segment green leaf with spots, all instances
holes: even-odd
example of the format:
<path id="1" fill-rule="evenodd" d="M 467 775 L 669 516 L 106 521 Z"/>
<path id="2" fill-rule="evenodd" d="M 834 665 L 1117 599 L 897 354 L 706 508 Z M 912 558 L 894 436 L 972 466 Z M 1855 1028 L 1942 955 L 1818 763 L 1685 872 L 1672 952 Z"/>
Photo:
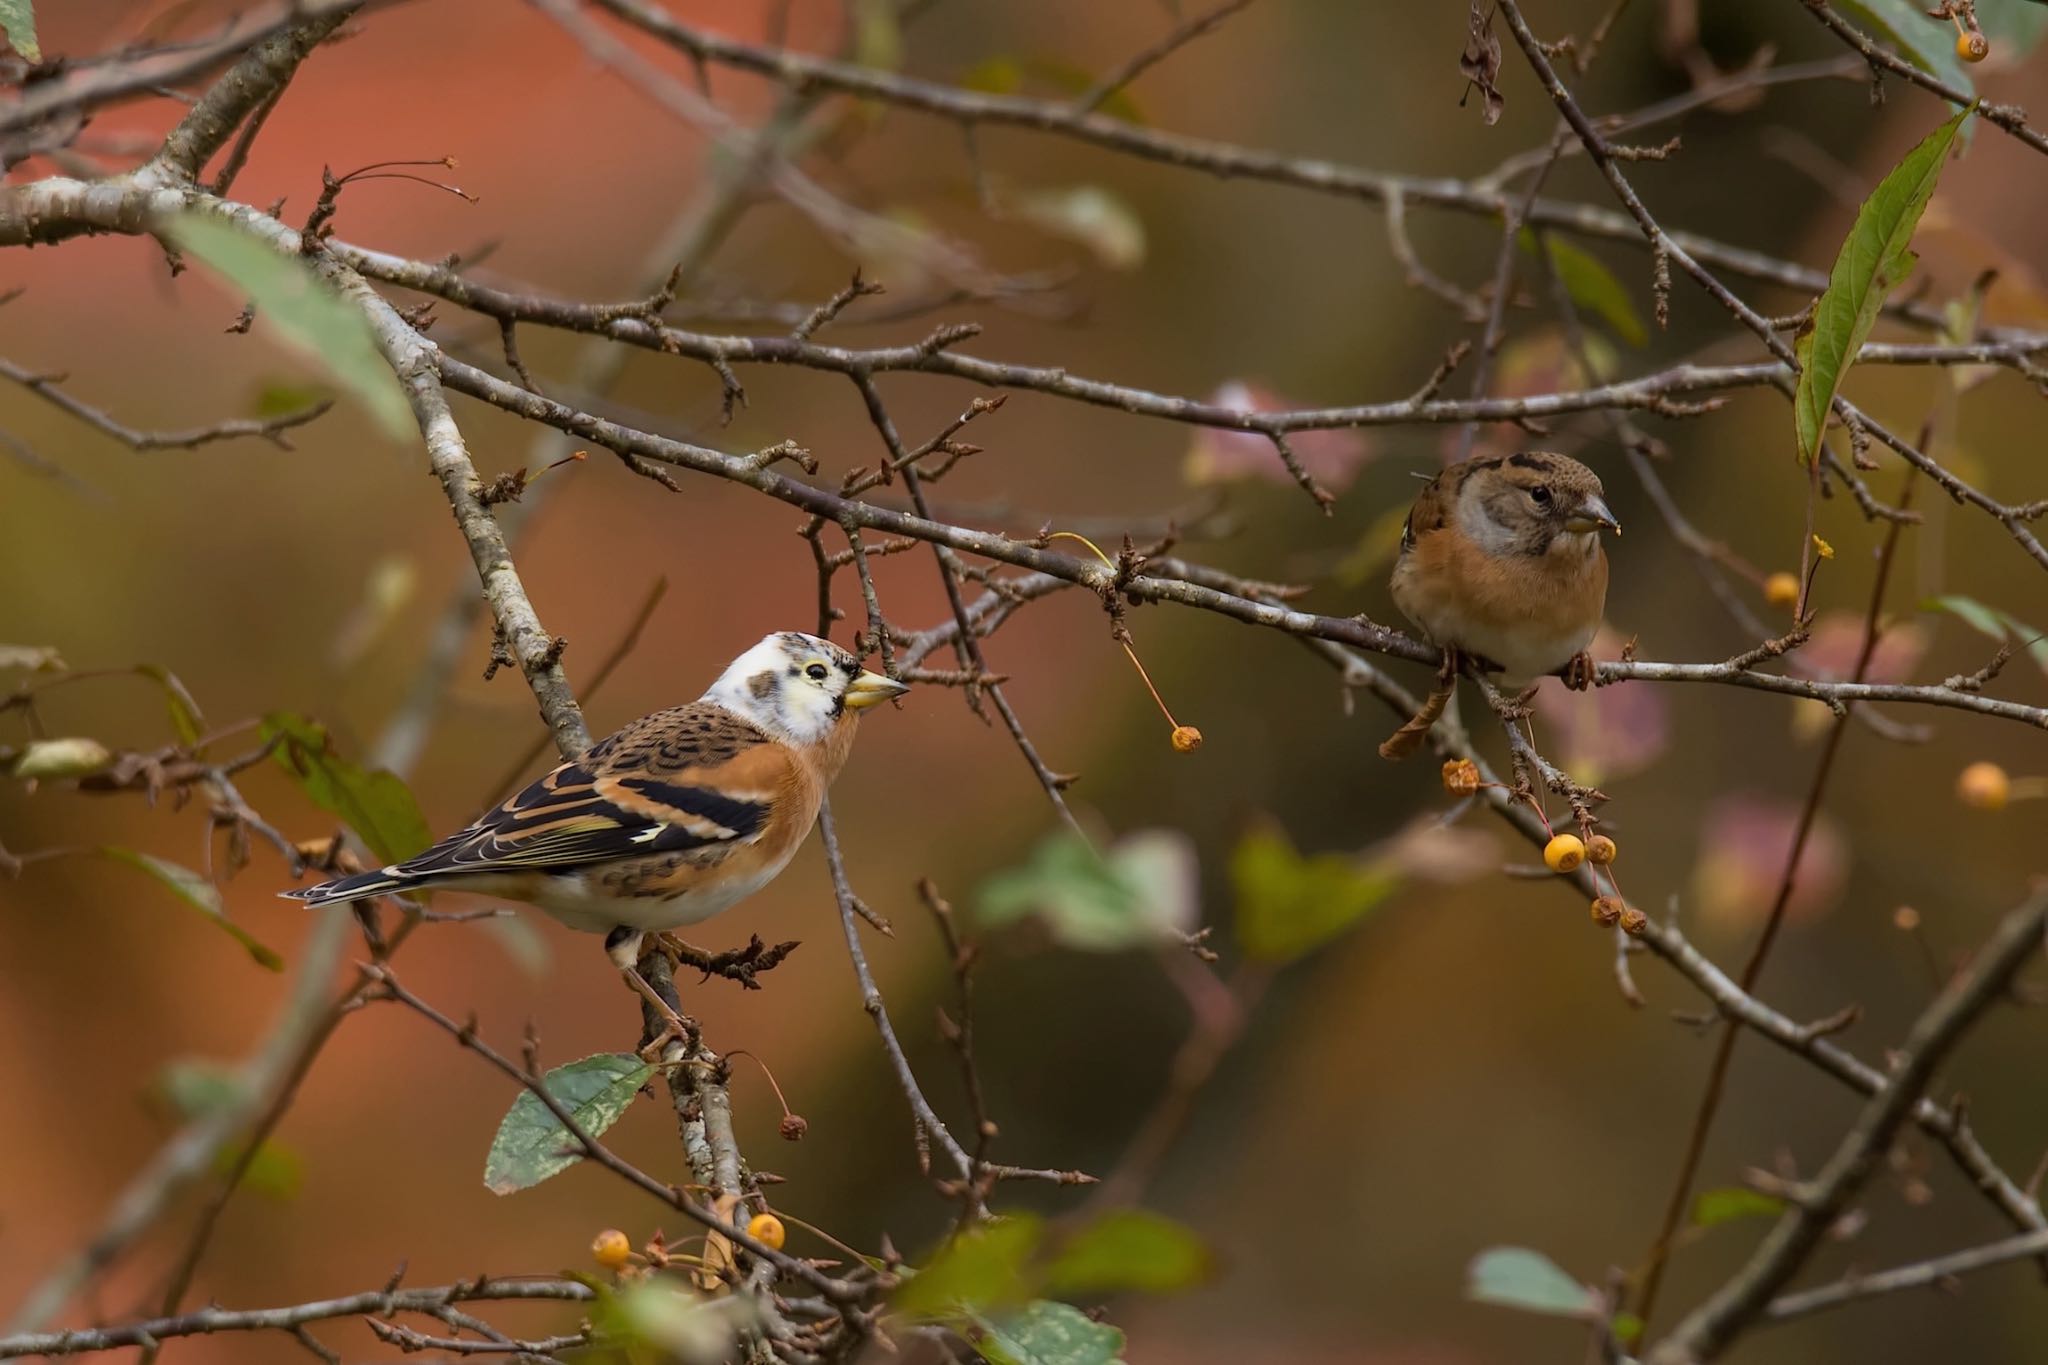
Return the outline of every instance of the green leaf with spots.
<path id="1" fill-rule="evenodd" d="M 1236 896 L 1236 929 L 1239 945 L 1253 958 L 1276 963 L 1293 961 L 1336 936 L 1386 900 L 1400 885 L 1400 874 L 1388 868 L 1361 864 L 1337 855 L 1301 856 L 1277 827 L 1265 826 L 1243 837 L 1233 855 L 1230 869 Z"/>
<path id="2" fill-rule="evenodd" d="M 290 713 L 274 713 L 264 718 L 261 732 L 266 740 L 277 739 L 274 756 L 315 803 L 348 824 L 383 863 L 397 863 L 423 852 L 432 842 L 430 830 L 408 786 L 396 775 L 384 770 L 366 770 L 336 755 L 325 728 L 306 717 Z"/>
<path id="3" fill-rule="evenodd" d="M 259 325 L 267 327 L 284 343 L 311 356 L 366 405 L 381 428 L 395 440 L 414 440 L 418 432 L 402 389 L 378 347 L 362 309 L 344 300 L 299 256 L 284 252 L 249 232 L 209 213 L 183 212 L 164 221 L 163 232 L 184 252 L 220 275 L 256 307 Z"/>
<path id="4" fill-rule="evenodd" d="M 1975 105 L 1950 118 L 1913 148 L 1864 201 L 1842 246 L 1812 318 L 1797 339 L 1795 349 L 1801 368 L 1794 397 L 1797 450 L 1801 462 L 1811 462 L 1819 451 L 1831 405 L 1850 366 L 1870 332 L 1887 295 L 1905 279 L 1916 259 L 1910 248 L 1912 236 L 1947 161 L 1959 129 Z"/>
<path id="5" fill-rule="evenodd" d="M 1121 1365 L 1119 1356 L 1125 1345 L 1125 1333 L 1110 1325 L 1096 1322 L 1076 1308 L 1063 1303 L 1037 1300 L 1018 1312 L 998 1318 L 977 1317 L 978 1333 L 969 1334 L 977 1351 L 991 1365 Z"/>
<path id="6" fill-rule="evenodd" d="M 522 1091 L 505 1115 L 488 1153 L 484 1179 L 491 1192 L 502 1195 L 531 1187 L 576 1164 L 584 1156 L 580 1145 L 547 1105 L 530 1091 Z M 549 1071 L 542 1079 L 542 1086 L 568 1113 L 585 1135 L 595 1138 L 607 1130 L 626 1112 L 637 1092 L 654 1075 L 654 1067 L 633 1054 L 597 1054 Z"/>
<path id="7" fill-rule="evenodd" d="M 259 965 L 273 971 L 282 971 L 284 963 L 281 957 L 227 917 L 219 892 L 212 882 L 191 869 L 129 848 L 103 845 L 98 851 L 101 855 L 150 874 L 192 908 L 198 911 L 237 941 Z"/>

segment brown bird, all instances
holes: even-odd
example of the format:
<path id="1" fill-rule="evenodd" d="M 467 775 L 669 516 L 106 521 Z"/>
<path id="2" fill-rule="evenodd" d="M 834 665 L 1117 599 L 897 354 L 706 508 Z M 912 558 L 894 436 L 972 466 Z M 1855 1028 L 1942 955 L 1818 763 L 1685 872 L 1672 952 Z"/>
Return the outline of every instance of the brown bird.
<path id="1" fill-rule="evenodd" d="M 1581 689 L 1592 681 L 1592 662 L 1585 652 L 1602 619 L 1609 573 L 1600 530 L 1621 531 L 1595 473 L 1580 462 L 1552 452 L 1523 452 L 1507 456 L 1470 460 L 1446 468 L 1424 487 L 1410 510 L 1390 583 L 1394 602 L 1429 641 L 1445 651 L 1445 679 L 1454 679 L 1460 655 L 1501 673 L 1511 687 L 1563 669 L 1567 685 Z M 1449 682 L 1410 742 L 1398 744 L 1408 727 L 1381 749 L 1390 758 L 1412 752 L 1448 697 Z"/>
<path id="2" fill-rule="evenodd" d="M 733 662 L 700 700 L 635 720 L 412 860 L 282 894 L 314 907 L 439 888 L 523 900 L 573 928 L 606 933 L 606 950 L 637 991 L 650 992 L 635 968 L 643 936 L 699 922 L 754 894 L 784 869 L 814 823 L 826 789 L 848 758 L 859 711 L 908 691 L 906 684 L 863 670 L 855 656 L 826 640 L 794 631 L 769 635 Z"/>

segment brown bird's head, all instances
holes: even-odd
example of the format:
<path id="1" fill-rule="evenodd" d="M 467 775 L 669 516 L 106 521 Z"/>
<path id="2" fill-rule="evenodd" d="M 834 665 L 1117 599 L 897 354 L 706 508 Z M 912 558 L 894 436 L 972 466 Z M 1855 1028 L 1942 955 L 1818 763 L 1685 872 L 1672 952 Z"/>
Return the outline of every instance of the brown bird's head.
<path id="1" fill-rule="evenodd" d="M 1453 517 L 1468 539 L 1490 553 L 1543 555 L 1559 549 L 1581 547 L 1590 555 L 1602 528 L 1620 533 L 1620 525 L 1604 500 L 1601 482 L 1592 469 L 1564 455 L 1547 452 L 1522 452 L 1507 456 L 1470 461 L 1458 467 Z"/>

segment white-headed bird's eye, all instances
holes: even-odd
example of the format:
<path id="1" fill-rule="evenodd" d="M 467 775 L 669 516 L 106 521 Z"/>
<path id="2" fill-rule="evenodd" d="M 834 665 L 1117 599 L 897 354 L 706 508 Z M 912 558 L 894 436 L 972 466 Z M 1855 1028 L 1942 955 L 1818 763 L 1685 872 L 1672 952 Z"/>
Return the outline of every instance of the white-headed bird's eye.
<path id="1" fill-rule="evenodd" d="M 805 670 L 808 677 L 813 680 L 823 682 L 829 675 L 829 668 L 822 662 L 812 662 Z"/>
<path id="2" fill-rule="evenodd" d="M 1531 498 L 1540 506 L 1547 506 L 1551 502 L 1552 494 L 1549 486 L 1538 484 L 1529 489 Z"/>

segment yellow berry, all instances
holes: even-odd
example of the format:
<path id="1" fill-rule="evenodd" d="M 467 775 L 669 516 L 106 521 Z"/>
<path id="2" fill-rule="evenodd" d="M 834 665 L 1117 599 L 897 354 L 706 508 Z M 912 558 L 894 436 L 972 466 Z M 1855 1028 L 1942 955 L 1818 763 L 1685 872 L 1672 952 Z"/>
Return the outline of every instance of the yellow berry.
<path id="1" fill-rule="evenodd" d="M 1955 46 L 1957 55 L 1965 61 L 1974 63 L 1982 61 L 1988 56 L 1990 49 L 1989 41 L 1980 31 L 1968 31 L 1959 34 Z"/>
<path id="2" fill-rule="evenodd" d="M 631 1255 L 631 1246 L 624 1232 L 614 1229 L 608 1229 L 599 1233 L 592 1243 L 591 1249 L 593 1257 L 600 1265 L 616 1271 L 626 1265 Z"/>
<path id="3" fill-rule="evenodd" d="M 1611 927 L 1621 919 L 1625 909 L 1623 902 L 1616 896 L 1602 896 L 1591 902 L 1591 914 L 1594 922 L 1604 927 Z"/>
<path id="4" fill-rule="evenodd" d="M 771 1213 L 759 1213 L 751 1218 L 746 1229 L 750 1237 L 774 1250 L 780 1251 L 784 1245 L 786 1233 L 783 1223 Z"/>
<path id="5" fill-rule="evenodd" d="M 1793 573 L 1780 571 L 1769 575 L 1764 584 L 1764 595 L 1767 602 L 1773 606 L 1788 609 L 1795 607 L 1799 596 L 1799 580 Z"/>
<path id="6" fill-rule="evenodd" d="M 1646 931 L 1648 923 L 1647 915 L 1635 907 L 1626 907 L 1621 913 L 1619 922 L 1622 929 L 1631 936 L 1640 936 Z"/>
<path id="7" fill-rule="evenodd" d="M 1480 784 L 1480 775 L 1476 764 L 1470 759 L 1453 759 L 1445 762 L 1441 770 L 1443 785 L 1451 795 L 1462 797 L 1476 793 Z"/>
<path id="8" fill-rule="evenodd" d="M 1170 737 L 1171 744 L 1174 750 L 1181 753 L 1190 753 L 1200 748 L 1203 742 L 1202 732 L 1194 726 L 1178 725 L 1172 731 Z"/>
<path id="9" fill-rule="evenodd" d="M 1588 861 L 1597 865 L 1607 865 L 1614 862 L 1618 853 L 1617 845 L 1611 838 L 1603 834 L 1595 834 L 1587 841 L 1586 856 Z"/>
<path id="10" fill-rule="evenodd" d="M 1959 775 L 1956 787 L 1957 797 L 1966 805 L 1979 810 L 1996 811 L 2005 807 L 2011 796 L 2011 785 L 2009 777 L 1999 765 L 1985 760 L 1968 765 Z"/>
<path id="11" fill-rule="evenodd" d="M 1556 873 L 1569 873 L 1576 870 L 1586 859 L 1587 849 L 1577 835 L 1567 833 L 1555 835 L 1544 848 L 1544 860 L 1547 867 Z"/>

